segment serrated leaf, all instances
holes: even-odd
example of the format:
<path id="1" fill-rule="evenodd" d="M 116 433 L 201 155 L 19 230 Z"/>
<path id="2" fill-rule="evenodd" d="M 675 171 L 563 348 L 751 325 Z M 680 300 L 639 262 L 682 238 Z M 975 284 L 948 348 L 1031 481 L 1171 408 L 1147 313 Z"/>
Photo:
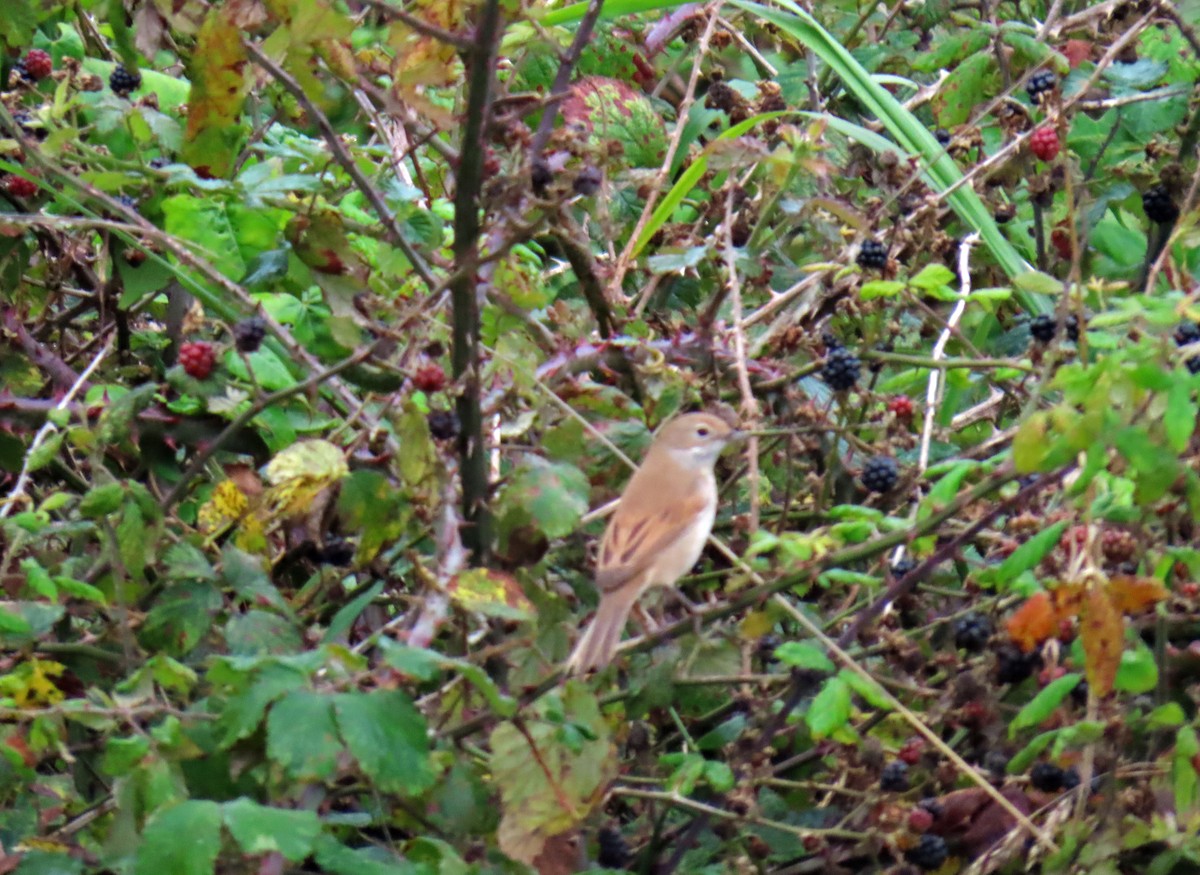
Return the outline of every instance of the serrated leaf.
<path id="1" fill-rule="evenodd" d="M 267 723 L 267 753 L 269 758 L 280 765 L 293 779 L 300 781 L 324 781 L 330 779 L 336 771 L 338 758 L 343 750 L 334 716 L 333 697 L 306 690 L 299 690 L 288 694 L 274 704 L 269 713 Z"/>
<path id="2" fill-rule="evenodd" d="M 382 791 L 414 796 L 429 788 L 436 777 L 430 759 L 426 722 L 407 696 L 398 691 L 377 690 L 369 693 L 346 693 L 334 697 L 334 707 L 341 736 L 364 772 Z"/>
<path id="3" fill-rule="evenodd" d="M 176 875 L 212 875 L 220 848 L 221 806 L 211 801 L 189 800 L 157 812 L 150 817 L 142 836 L 142 842 L 136 853 L 135 875 L 162 875 L 167 872 Z"/>
<path id="4" fill-rule="evenodd" d="M 320 820 L 315 811 L 284 809 L 266 806 L 243 797 L 222 805 L 225 826 L 246 854 L 256 854 L 276 852 L 291 862 L 298 863 L 311 854 L 322 829 Z"/>
<path id="5" fill-rule="evenodd" d="M 574 531 L 587 508 L 589 486 L 586 476 L 576 466 L 562 462 L 550 462 L 532 456 L 514 473 L 502 496 L 502 505 L 518 509 L 529 517 L 548 538 L 562 537 Z"/>

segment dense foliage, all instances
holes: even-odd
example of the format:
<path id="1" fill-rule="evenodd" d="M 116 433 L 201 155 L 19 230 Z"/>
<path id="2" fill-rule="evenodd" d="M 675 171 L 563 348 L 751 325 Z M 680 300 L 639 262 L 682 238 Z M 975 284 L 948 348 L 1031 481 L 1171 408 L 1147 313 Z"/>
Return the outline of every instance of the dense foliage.
<path id="1" fill-rule="evenodd" d="M 810 872 L 907 871 L 1186 872 L 1200 864 L 1200 735 L 1197 730 L 1200 317 L 1200 45 L 1197 0 L 848 3 L 754 2 L 467 0 L 3 0 L 0 40 L 0 872 L 460 873 L 469 871 Z M 647 595 L 658 624 L 594 677 L 565 679 L 559 669 L 598 597 L 589 572 L 604 513 L 661 422 L 691 409 L 716 410 L 755 432 L 717 465 L 722 497 L 713 541 L 684 587 L 699 614 Z"/>

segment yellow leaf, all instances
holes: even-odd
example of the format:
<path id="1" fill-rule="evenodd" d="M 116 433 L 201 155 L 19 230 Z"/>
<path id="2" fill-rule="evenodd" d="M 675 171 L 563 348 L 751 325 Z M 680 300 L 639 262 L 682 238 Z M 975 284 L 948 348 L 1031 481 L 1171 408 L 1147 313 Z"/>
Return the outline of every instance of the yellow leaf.
<path id="1" fill-rule="evenodd" d="M 1100 697 L 1107 696 L 1112 690 L 1121 658 L 1124 633 L 1124 619 L 1105 590 L 1093 587 L 1088 594 L 1081 619 L 1080 636 L 1085 655 L 1085 671 L 1090 688 Z"/>

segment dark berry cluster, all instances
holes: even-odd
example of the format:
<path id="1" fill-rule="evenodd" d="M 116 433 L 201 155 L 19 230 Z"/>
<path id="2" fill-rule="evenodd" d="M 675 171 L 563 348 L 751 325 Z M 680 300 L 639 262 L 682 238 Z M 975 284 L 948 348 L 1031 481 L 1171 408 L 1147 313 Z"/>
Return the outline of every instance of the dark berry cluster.
<path id="1" fill-rule="evenodd" d="M 949 857 L 949 851 L 945 840 L 940 836 L 927 833 L 921 836 L 917 844 L 905 853 L 905 859 L 911 864 L 925 871 L 939 870 Z"/>
<path id="2" fill-rule="evenodd" d="M 979 652 L 985 648 L 991 636 L 992 630 L 990 622 L 984 617 L 975 613 L 970 613 L 956 619 L 953 625 L 954 642 L 957 648 L 971 652 Z"/>
<path id="3" fill-rule="evenodd" d="M 608 869 L 624 869 L 628 864 L 632 856 L 630 849 L 625 839 L 618 830 L 610 826 L 605 826 L 599 830 L 597 837 L 598 851 L 597 862 L 600 867 Z"/>
<path id="4" fill-rule="evenodd" d="M 1030 783 L 1035 789 L 1045 792 L 1055 792 L 1072 789 L 1080 784 L 1080 779 L 1076 769 L 1070 768 L 1065 770 L 1055 764 L 1046 762 L 1039 762 L 1033 766 L 1030 772 Z"/>
<path id="5" fill-rule="evenodd" d="M 867 269 L 881 269 L 887 265 L 887 247 L 878 241 L 869 239 L 864 241 L 856 258 L 857 264 L 861 267 Z"/>
<path id="6" fill-rule="evenodd" d="M 1170 224 L 1175 222 L 1179 215 L 1179 209 L 1171 195 L 1164 185 L 1159 184 L 1146 189 L 1142 195 L 1142 202 L 1144 211 L 1148 219 L 1157 224 Z"/>
<path id="7" fill-rule="evenodd" d="M 1031 335 L 1035 341 L 1044 344 L 1051 342 L 1057 333 L 1058 321 L 1054 314 L 1039 314 L 1032 319 L 1029 326 Z M 1065 333 L 1070 341 L 1077 342 L 1079 337 L 1079 328 L 1078 319 L 1075 314 L 1068 314 L 1064 321 Z"/>
<path id="8" fill-rule="evenodd" d="M 935 131 L 934 136 L 938 143 L 944 147 L 949 145 L 952 140 L 952 136 L 948 130 L 940 128 Z"/>
<path id="9" fill-rule="evenodd" d="M 139 72 L 129 70 L 123 65 L 117 64 L 110 75 L 109 82 L 111 90 L 119 96 L 125 97 L 140 87 L 142 78 Z"/>
<path id="10" fill-rule="evenodd" d="M 908 764 L 898 759 L 890 762 L 882 769 L 880 780 L 880 789 L 886 792 L 904 792 L 909 789 Z"/>
<path id="11" fill-rule="evenodd" d="M 899 477 L 899 469 L 895 460 L 887 456 L 876 456 L 867 461 L 863 468 L 860 478 L 863 486 L 870 492 L 882 493 L 887 492 L 895 486 Z"/>
<path id="12" fill-rule="evenodd" d="M 603 178 L 601 171 L 597 168 L 591 165 L 582 168 L 572 183 L 575 193 L 585 196 L 594 195 L 600 188 Z"/>
<path id="13" fill-rule="evenodd" d="M 1036 72 L 1030 76 L 1026 82 L 1025 88 L 1031 99 L 1037 102 L 1045 94 L 1052 91 L 1057 85 L 1057 76 L 1053 71 L 1044 69 Z"/>
<path id="14" fill-rule="evenodd" d="M 1200 342 L 1200 326 L 1189 320 L 1185 320 L 1178 325 L 1173 335 L 1177 346 L 1184 346 L 1194 343 Z M 1200 372 L 1200 355 L 1189 358 L 1185 363 L 1190 373 L 1195 374 Z"/>
<path id="15" fill-rule="evenodd" d="M 996 678 L 998 683 L 1007 684 L 1015 684 L 1020 683 L 1030 677 L 1041 664 L 1041 659 L 1037 652 L 1025 653 L 1015 646 L 1010 644 L 1000 647 L 997 651 Z"/>
<path id="16" fill-rule="evenodd" d="M 892 578 L 898 580 L 903 577 L 916 568 L 917 564 L 916 560 L 908 556 L 906 556 L 891 564 L 890 571 Z"/>
<path id="17" fill-rule="evenodd" d="M 837 346 L 830 349 L 821 370 L 821 377 L 828 386 L 835 391 L 845 391 L 851 389 L 858 382 L 861 371 L 861 363 L 857 356 L 847 348 L 841 346 Z"/>
<path id="18" fill-rule="evenodd" d="M 211 344 L 203 341 L 181 343 L 178 355 L 178 362 L 189 376 L 199 380 L 205 379 L 212 373 L 216 359 L 214 350 Z"/>
<path id="19" fill-rule="evenodd" d="M 240 352 L 251 353 L 257 351 L 266 336 L 267 330 L 266 322 L 260 316 L 251 316 L 236 323 L 232 329 L 236 347 Z"/>
<path id="20" fill-rule="evenodd" d="M 428 426 L 433 437 L 439 440 L 449 440 L 457 437 L 461 429 L 461 423 L 457 414 L 453 411 L 434 410 L 430 412 L 427 417 Z"/>

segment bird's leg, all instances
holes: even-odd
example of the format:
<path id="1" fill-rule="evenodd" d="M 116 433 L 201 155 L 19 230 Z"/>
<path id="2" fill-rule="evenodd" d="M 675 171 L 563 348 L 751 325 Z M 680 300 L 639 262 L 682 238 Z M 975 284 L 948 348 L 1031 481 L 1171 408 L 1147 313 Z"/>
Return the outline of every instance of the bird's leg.
<path id="1" fill-rule="evenodd" d="M 640 603 L 636 603 L 632 611 L 632 614 L 642 628 L 644 635 L 649 636 L 654 634 L 661 628 L 661 624 L 658 623 Z"/>

